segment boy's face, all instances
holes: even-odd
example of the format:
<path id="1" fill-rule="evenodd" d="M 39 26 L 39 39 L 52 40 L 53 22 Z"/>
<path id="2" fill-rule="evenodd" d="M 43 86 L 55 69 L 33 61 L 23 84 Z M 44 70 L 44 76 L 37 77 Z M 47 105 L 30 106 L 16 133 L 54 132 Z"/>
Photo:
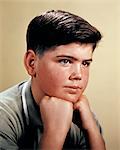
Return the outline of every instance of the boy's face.
<path id="1" fill-rule="evenodd" d="M 79 98 L 87 86 L 89 74 L 89 66 L 92 60 L 92 53 L 93 49 L 92 44 L 91 44 L 90 44 L 70 43 L 72 44 L 62 45 L 57 47 L 53 50 L 50 50 L 44 53 L 43 57 L 38 56 L 35 62 L 35 66 L 34 70 L 36 74 L 37 75 L 33 78 L 35 87 L 42 95 L 46 95 L 59 98 L 73 102 L 76 102 Z"/>

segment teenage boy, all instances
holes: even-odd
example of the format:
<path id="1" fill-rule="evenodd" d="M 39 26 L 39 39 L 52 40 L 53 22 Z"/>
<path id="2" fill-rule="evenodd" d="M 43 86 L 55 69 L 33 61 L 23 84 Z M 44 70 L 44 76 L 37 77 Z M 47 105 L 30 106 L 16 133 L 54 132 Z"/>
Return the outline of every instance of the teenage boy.
<path id="1" fill-rule="evenodd" d="M 101 35 L 99 31 L 82 18 L 71 13 L 59 10 L 57 11 L 52 10 L 34 18 L 30 23 L 27 32 L 27 51 L 24 58 L 25 67 L 28 73 L 31 77 L 29 81 L 21 83 L 5 91 L 0 94 L 0 149 L 34 149 L 51 150 L 72 149 L 87 150 L 85 149 L 98 150 L 105 150 L 105 146 L 103 138 L 101 134 L 101 129 L 90 108 L 87 97 L 83 94 L 88 82 L 90 65 L 92 61 L 93 52 L 95 49 L 97 44 L 101 39 Z"/>

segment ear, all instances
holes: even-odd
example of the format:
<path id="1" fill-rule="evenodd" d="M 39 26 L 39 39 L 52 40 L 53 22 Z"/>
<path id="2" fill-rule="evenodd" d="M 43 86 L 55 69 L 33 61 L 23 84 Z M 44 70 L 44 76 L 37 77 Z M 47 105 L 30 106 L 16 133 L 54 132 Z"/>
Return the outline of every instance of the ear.
<path id="1" fill-rule="evenodd" d="M 29 75 L 33 77 L 34 76 L 35 77 L 36 76 L 35 67 L 35 61 L 37 56 L 36 55 L 34 51 L 33 50 L 29 50 L 25 53 L 24 60 L 24 64 L 27 71 Z"/>

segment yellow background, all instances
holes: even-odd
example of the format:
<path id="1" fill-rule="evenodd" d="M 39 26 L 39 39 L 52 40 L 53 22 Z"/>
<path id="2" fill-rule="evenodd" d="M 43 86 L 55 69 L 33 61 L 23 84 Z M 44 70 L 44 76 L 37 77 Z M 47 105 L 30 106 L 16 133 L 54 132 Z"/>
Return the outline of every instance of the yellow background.
<path id="1" fill-rule="evenodd" d="M 94 53 L 94 60 L 92 64 L 91 69 L 90 79 L 86 93 L 90 100 L 91 105 L 102 125 L 107 148 L 109 150 L 120 150 L 120 87 L 120 44 L 120 1 L 114 0 L 0 0 L 0 91 L 1 91 L 27 78 L 28 78 L 27 74 L 24 68 L 23 61 L 23 56 L 26 50 L 25 36 L 28 23 L 34 16 L 38 15 L 47 10 L 55 9 L 59 9 L 66 10 L 81 16 L 86 19 L 92 24 L 98 28 L 103 34 L 103 38 L 98 47 Z"/>

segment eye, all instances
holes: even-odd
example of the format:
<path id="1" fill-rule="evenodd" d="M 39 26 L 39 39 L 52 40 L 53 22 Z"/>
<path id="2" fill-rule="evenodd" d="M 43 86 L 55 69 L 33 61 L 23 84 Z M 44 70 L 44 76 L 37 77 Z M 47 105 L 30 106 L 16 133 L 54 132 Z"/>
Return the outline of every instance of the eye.
<path id="1" fill-rule="evenodd" d="M 67 59 L 63 59 L 59 60 L 59 63 L 63 65 L 67 65 L 72 63 L 71 60 Z"/>
<path id="2" fill-rule="evenodd" d="M 82 64 L 84 67 L 89 67 L 91 63 L 90 61 L 83 61 Z"/>

